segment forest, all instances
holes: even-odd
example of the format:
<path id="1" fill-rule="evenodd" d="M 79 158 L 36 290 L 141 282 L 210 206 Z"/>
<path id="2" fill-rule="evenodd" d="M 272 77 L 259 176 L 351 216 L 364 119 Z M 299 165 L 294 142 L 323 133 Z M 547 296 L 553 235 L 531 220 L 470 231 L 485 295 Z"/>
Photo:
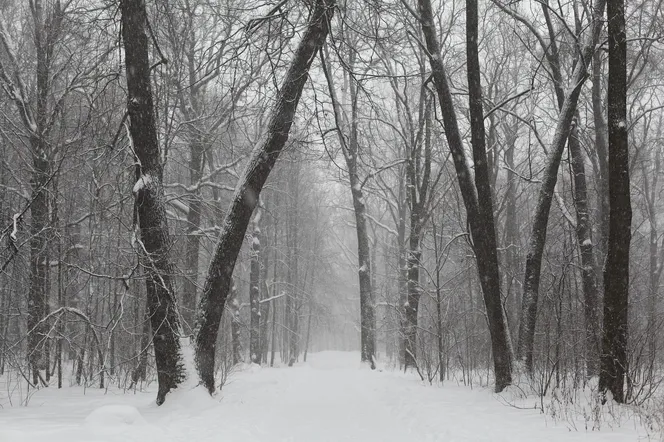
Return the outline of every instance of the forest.
<path id="1" fill-rule="evenodd" d="M 664 255 L 664 138 L 663 5 L 661 0 L 302 0 L 9 0 L 0 3 L 0 381 L 25 401 L 38 390 L 79 387 L 149 392 L 160 406 L 180 387 L 198 385 L 214 396 L 240 367 L 296 368 L 320 351 L 357 352 L 357 361 L 378 377 L 384 370 L 404 372 L 423 383 L 489 387 L 496 393 L 519 391 L 529 397 L 563 397 L 573 403 L 588 390 L 598 407 L 608 402 L 643 411 L 650 425 L 664 425 L 664 319 L 661 298 Z"/>

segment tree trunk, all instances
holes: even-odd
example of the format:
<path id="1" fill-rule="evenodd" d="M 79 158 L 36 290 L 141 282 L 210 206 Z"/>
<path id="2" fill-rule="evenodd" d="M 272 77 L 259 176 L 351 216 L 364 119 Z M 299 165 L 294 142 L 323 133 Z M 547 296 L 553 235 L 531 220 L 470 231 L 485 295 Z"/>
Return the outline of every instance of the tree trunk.
<path id="1" fill-rule="evenodd" d="M 475 166 L 475 185 L 477 192 L 477 200 L 483 202 L 477 205 L 478 223 L 479 232 L 472 231 L 478 265 L 478 269 L 485 267 L 484 271 L 480 271 L 480 283 L 485 299 L 490 325 L 494 324 L 492 328 L 492 349 L 495 362 L 496 390 L 499 391 L 511 383 L 512 350 L 502 303 L 498 257 L 490 173 L 486 149 L 480 66 L 478 51 L 478 9 L 476 0 L 468 0 L 466 10 L 467 31 L 466 35 L 468 67 L 469 102 L 473 159 Z M 478 244 L 477 239 L 480 235 L 483 240 Z"/>
<path id="2" fill-rule="evenodd" d="M 196 340 L 196 367 L 202 383 L 212 394 L 215 390 L 214 377 L 215 345 L 221 317 L 229 292 L 232 274 L 236 259 L 243 242 L 245 232 L 263 186 L 286 142 L 303 88 L 308 78 L 309 68 L 317 52 L 324 42 L 328 32 L 328 24 L 333 12 L 334 0 L 317 0 L 313 9 L 309 23 L 279 92 L 272 115 L 270 119 L 265 139 L 253 153 L 238 186 L 222 226 L 223 230 L 212 258 L 199 305 Z"/>
<path id="3" fill-rule="evenodd" d="M 598 296 L 596 268 L 589 213 L 584 159 L 578 135 L 577 122 L 581 121 L 577 110 L 573 121 L 568 140 L 568 147 L 570 152 L 573 177 L 574 200 L 577 219 L 576 229 L 577 241 L 581 256 L 581 268 L 584 303 L 586 366 L 587 374 L 591 376 L 598 374 L 599 352 L 600 347 L 599 338 L 599 329 L 600 324 L 598 308 L 599 301 Z M 560 54 L 556 42 L 556 34 L 547 6 L 543 4 L 542 8 L 546 21 L 551 43 L 549 48 L 542 48 L 546 51 L 552 74 L 557 103 L 560 111 L 565 107 L 565 94 L 563 89 Z M 597 61 L 597 52 L 592 55 L 593 64 Z"/>
<path id="4" fill-rule="evenodd" d="M 577 135 L 576 126 L 571 132 L 568 144 L 571 156 L 574 186 L 574 199 L 576 211 L 576 234 L 581 256 L 581 271 L 584 296 L 585 342 L 586 364 L 587 376 L 594 376 L 598 374 L 599 355 L 601 346 L 599 333 L 600 329 L 599 302 L 596 273 L 596 267 L 590 222 L 586 182 L 586 177 L 583 153 Z"/>
<path id="5" fill-rule="evenodd" d="M 406 323 L 405 334 L 405 343 L 404 368 L 417 368 L 417 324 L 419 307 L 419 303 L 421 295 L 420 278 L 420 263 L 421 257 L 419 224 L 420 214 L 418 210 L 411 210 L 411 225 L 409 241 L 409 248 L 407 264 L 408 271 L 407 288 L 407 301 L 405 305 L 405 319 Z"/>
<path id="6" fill-rule="evenodd" d="M 249 299 L 250 307 L 250 362 L 260 365 L 262 352 L 261 347 L 260 327 L 261 323 L 260 289 L 261 285 L 261 258 L 260 249 L 261 231 L 260 227 L 261 209 L 259 206 L 254 215 L 253 223 L 252 240 L 250 256 L 251 256 L 250 269 L 250 279 L 249 283 L 250 287 Z"/>
<path id="7" fill-rule="evenodd" d="M 189 195 L 191 200 L 187 214 L 187 227 L 185 251 L 185 269 L 186 275 L 184 279 L 182 299 L 182 313 L 184 324 L 187 330 L 192 331 L 194 326 L 197 291 L 197 281 L 199 270 L 199 260 L 201 217 L 202 203 L 199 190 L 196 190 Z M 190 144 L 190 159 L 189 163 L 190 185 L 195 186 L 201 179 L 203 163 L 203 146 L 201 141 L 197 138 Z"/>
<path id="8" fill-rule="evenodd" d="M 236 365 L 243 361 L 242 355 L 241 338 L 241 328 L 240 305 L 240 300 L 239 300 L 237 287 L 234 280 L 231 284 L 231 291 L 229 299 L 229 310 L 231 318 L 231 342 L 232 364 Z"/>
<path id="9" fill-rule="evenodd" d="M 186 373 L 183 365 L 179 337 L 181 332 L 171 277 L 173 271 L 168 254 L 171 244 L 168 231 L 162 182 L 163 174 L 157 137 L 150 79 L 150 68 L 148 54 L 147 18 L 144 0 L 121 0 L 122 33 L 127 68 L 128 108 L 131 136 L 137 163 L 136 172 L 136 184 L 133 190 L 135 201 L 135 211 L 140 229 L 139 249 L 143 252 L 141 256 L 145 270 L 149 313 L 151 321 L 159 387 L 157 397 L 157 404 L 162 404 L 167 393 L 183 381 Z"/>
<path id="10" fill-rule="evenodd" d="M 606 123 L 603 116 L 603 108 L 601 95 L 602 69 L 601 53 L 598 50 L 593 56 L 593 65 L 592 106 L 593 118 L 595 129 L 595 147 L 599 169 L 597 176 L 598 212 L 599 225 L 597 246 L 598 252 L 598 277 L 605 260 L 607 248 L 609 215 L 608 168 L 608 144 L 606 131 L 607 131 Z"/>
<path id="11" fill-rule="evenodd" d="M 130 389 L 140 382 L 146 380 L 147 372 L 147 367 L 150 339 L 150 321 L 147 302 L 143 316 L 140 344 L 137 356 L 138 362 L 132 373 L 132 381 Z"/>
<path id="12" fill-rule="evenodd" d="M 504 161 L 509 169 L 507 175 L 506 203 L 504 229 L 504 265 L 506 274 L 504 275 L 505 287 L 507 292 L 505 296 L 507 307 L 509 325 L 512 334 L 518 329 L 518 313 L 520 309 L 520 292 L 517 288 L 520 265 L 519 250 L 520 250 L 519 227 L 517 216 L 517 190 L 519 177 L 515 172 L 515 163 L 514 158 L 517 135 L 517 127 L 509 126 L 505 142 L 507 146 L 504 157 Z M 514 334 L 509 337 L 517 338 Z"/>
<path id="13" fill-rule="evenodd" d="M 661 172 L 661 150 L 657 149 L 651 169 L 642 162 L 643 190 L 647 206 L 647 214 L 650 226 L 649 243 L 649 267 L 647 313 L 648 317 L 647 326 L 649 344 L 650 360 L 652 364 L 656 359 L 658 335 L 657 316 L 659 283 L 664 266 L 660 264 L 659 232 L 657 216 L 658 186 L 659 179 Z M 659 139 L 661 135 L 661 118 L 658 127 L 656 139 Z M 647 173 L 652 170 L 652 181 Z"/>
<path id="14" fill-rule="evenodd" d="M 288 366 L 290 367 L 298 360 L 299 354 L 300 337 L 299 328 L 300 291 L 299 270 L 299 255 L 300 251 L 298 246 L 299 232 L 299 215 L 298 210 L 300 202 L 299 198 L 300 170 L 299 157 L 295 151 L 291 164 L 291 172 L 289 182 L 290 188 L 289 190 L 292 204 L 289 211 L 289 227 L 290 237 L 288 271 L 289 308 L 287 309 L 288 319 Z"/>
<path id="15" fill-rule="evenodd" d="M 358 104 L 357 86 L 354 79 L 350 79 L 349 86 L 351 105 L 351 115 L 350 120 L 342 114 L 328 66 L 324 61 L 323 66 L 333 107 L 335 120 L 338 127 L 337 133 L 347 167 L 355 218 L 358 247 L 358 274 L 360 297 L 360 332 L 361 362 L 369 364 L 371 368 L 375 370 L 375 304 L 372 283 L 372 273 L 371 254 L 366 218 L 367 210 L 363 193 L 363 184 L 360 179 L 358 162 L 360 151 L 358 136 L 358 121 L 357 114 Z M 351 52 L 348 65 L 352 68 L 354 64 L 355 54 Z M 348 143 L 344 135 L 342 130 L 348 131 Z"/>
<path id="16" fill-rule="evenodd" d="M 577 102 L 583 85 L 588 75 L 587 69 L 599 38 L 602 25 L 602 18 L 606 0 L 596 0 L 593 12 L 593 18 L 592 33 L 582 51 L 581 58 L 577 63 L 571 79 L 571 90 L 566 94 L 560 109 L 560 113 L 549 152 L 534 217 L 526 262 L 523 287 L 522 305 L 517 352 L 517 358 L 524 363 L 527 371 L 532 373 L 533 365 L 533 351 L 541 270 L 542 258 L 546 241 L 549 214 L 557 180 L 559 166 L 566 142 L 569 137 L 576 111 Z"/>
<path id="17" fill-rule="evenodd" d="M 605 300 L 604 308 L 603 345 L 599 386 L 601 392 L 605 394 L 609 390 L 617 403 L 624 403 L 624 382 L 627 365 L 628 306 L 629 272 L 629 258 L 631 235 L 631 222 L 632 214 L 630 196 L 629 161 L 626 102 L 627 86 L 627 74 L 625 21 L 623 0 L 613 0 L 608 3 L 609 74 L 608 79 L 608 113 L 609 147 L 608 151 L 609 187 L 609 233 L 607 258 L 604 273 Z"/>
<path id="18" fill-rule="evenodd" d="M 45 358 L 44 348 L 47 324 L 41 321 L 47 313 L 47 305 L 48 299 L 47 292 L 48 250 L 47 231 L 49 223 L 48 195 L 45 188 L 48 182 L 50 165 L 47 158 L 47 144 L 35 136 L 31 140 L 33 167 L 31 183 L 32 193 L 30 235 L 30 281 L 27 311 L 28 341 L 28 350 L 29 360 L 32 371 L 32 383 L 37 386 L 39 379 L 39 370 L 48 367 L 48 362 Z"/>
<path id="19" fill-rule="evenodd" d="M 500 280 L 493 222 L 485 224 L 485 218 L 493 217 L 493 213 L 488 180 L 488 172 L 480 174 L 480 183 L 483 196 L 488 189 L 488 200 L 482 199 L 482 205 L 487 206 L 492 210 L 480 210 L 477 193 L 471 178 L 471 170 L 467 163 L 445 68 L 442 61 L 440 46 L 435 27 L 430 0 L 418 0 L 422 29 L 428 50 L 434 84 L 436 88 L 447 141 L 452 154 L 456 173 L 465 207 L 473 241 L 480 282 L 483 293 L 492 345 L 495 375 L 495 391 L 500 392 L 512 382 L 511 371 L 512 358 L 500 291 Z M 476 44 L 477 38 L 472 38 L 472 34 L 477 34 L 476 18 L 471 17 L 471 22 L 468 29 L 471 34 L 468 39 Z M 477 13 L 477 4 L 471 0 L 467 5 L 471 9 L 470 13 L 476 17 Z M 474 145 L 474 157 L 479 156 Z M 486 164 L 486 156 L 480 163 Z"/>
<path id="20" fill-rule="evenodd" d="M 407 206 L 405 194 L 405 178 L 403 173 L 401 173 L 399 187 L 398 201 L 399 217 L 397 229 L 397 241 L 398 291 L 398 301 L 397 316 L 399 323 L 398 346 L 399 364 L 406 368 L 405 353 L 406 355 L 406 328 L 407 326 L 406 313 L 408 297 L 408 270 L 407 259 L 406 236 L 406 210 Z"/>

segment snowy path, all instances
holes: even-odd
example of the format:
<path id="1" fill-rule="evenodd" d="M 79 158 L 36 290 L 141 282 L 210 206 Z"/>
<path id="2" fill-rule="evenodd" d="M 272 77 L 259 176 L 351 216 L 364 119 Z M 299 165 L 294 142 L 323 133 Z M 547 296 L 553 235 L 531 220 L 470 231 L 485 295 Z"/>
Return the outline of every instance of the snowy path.
<path id="1" fill-rule="evenodd" d="M 633 427 L 600 432 L 571 432 L 562 424 L 554 425 L 536 410 L 520 410 L 503 405 L 486 390 L 452 386 L 438 387 L 425 386 L 412 378 L 389 372 L 373 372 L 358 368 L 357 355 L 327 352 L 313 356 L 309 364 L 293 368 L 251 369 L 233 375 L 220 398 L 210 399 L 200 391 L 180 392 L 159 409 L 151 403 L 153 394 L 101 394 L 97 391 L 74 389 L 40 391 L 26 408 L 6 408 L 0 411 L 0 442 L 114 442 L 118 441 L 159 442 L 324 442 L 349 441 L 368 442 L 563 441 L 641 441 Z M 102 408 L 112 403 L 120 406 Z"/>

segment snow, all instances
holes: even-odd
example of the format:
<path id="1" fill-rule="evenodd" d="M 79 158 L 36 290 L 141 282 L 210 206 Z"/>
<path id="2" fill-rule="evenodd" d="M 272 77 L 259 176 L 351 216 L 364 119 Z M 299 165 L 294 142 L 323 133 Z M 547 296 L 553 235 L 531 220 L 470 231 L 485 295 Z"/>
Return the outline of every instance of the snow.
<path id="1" fill-rule="evenodd" d="M 0 413 L 0 441 L 5 442 L 134 442 L 207 442 L 218 441 L 241 442 L 334 442 L 348 441 L 369 442 L 562 441 L 615 442 L 645 440 L 644 434 L 631 425 L 592 431 L 573 431 L 563 422 L 554 422 L 534 408 L 519 409 L 505 404 L 505 397 L 493 395 L 489 389 L 464 387 L 448 381 L 443 387 L 421 383 L 414 374 L 362 369 L 358 353 L 324 352 L 310 353 L 308 362 L 299 364 L 292 368 L 264 368 L 249 363 L 233 374 L 221 393 L 211 399 L 201 387 L 180 388 L 170 395 L 162 407 L 154 405 L 154 383 L 150 387 L 153 391 L 133 394 L 110 388 L 107 393 L 103 390 L 72 387 L 61 390 L 50 388 L 35 392 L 27 407 L 4 408 Z"/>
<path id="2" fill-rule="evenodd" d="M 141 176 L 136 182 L 132 190 L 133 194 L 135 195 L 139 193 L 142 189 L 150 185 L 152 178 L 150 175 L 141 175 Z"/>
<path id="3" fill-rule="evenodd" d="M 588 238 L 584 240 L 582 244 L 584 246 L 590 246 L 592 245 L 592 241 Z"/>
<path id="4" fill-rule="evenodd" d="M 16 242 L 17 238 L 18 228 L 17 224 L 21 214 L 19 213 L 17 213 L 12 216 L 13 221 L 13 228 L 11 234 L 10 232 L 10 237 L 13 242 Z"/>

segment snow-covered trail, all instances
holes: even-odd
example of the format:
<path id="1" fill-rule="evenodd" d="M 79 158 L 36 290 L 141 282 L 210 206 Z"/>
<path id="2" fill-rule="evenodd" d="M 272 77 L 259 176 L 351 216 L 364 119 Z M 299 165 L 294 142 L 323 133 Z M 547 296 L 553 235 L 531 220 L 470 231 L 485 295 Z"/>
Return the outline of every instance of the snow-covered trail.
<path id="1" fill-rule="evenodd" d="M 233 375 L 219 398 L 211 399 L 201 391 L 178 392 L 161 407 L 152 406 L 152 394 L 103 394 L 89 389 L 85 395 L 78 389 L 40 391 L 25 408 L 6 408 L 0 411 L 0 442 L 65 442 L 113 442 L 117 441 L 160 442 L 328 442 L 345 441 L 372 442 L 559 441 L 640 441 L 637 430 L 628 427 L 598 432 L 570 432 L 564 424 L 552 425 L 536 410 L 520 410 L 503 405 L 486 390 L 452 386 L 439 388 L 423 385 L 412 377 L 388 372 L 373 372 L 359 367 L 357 354 L 325 352 L 312 355 L 309 363 L 291 368 L 260 369 L 254 367 Z"/>

